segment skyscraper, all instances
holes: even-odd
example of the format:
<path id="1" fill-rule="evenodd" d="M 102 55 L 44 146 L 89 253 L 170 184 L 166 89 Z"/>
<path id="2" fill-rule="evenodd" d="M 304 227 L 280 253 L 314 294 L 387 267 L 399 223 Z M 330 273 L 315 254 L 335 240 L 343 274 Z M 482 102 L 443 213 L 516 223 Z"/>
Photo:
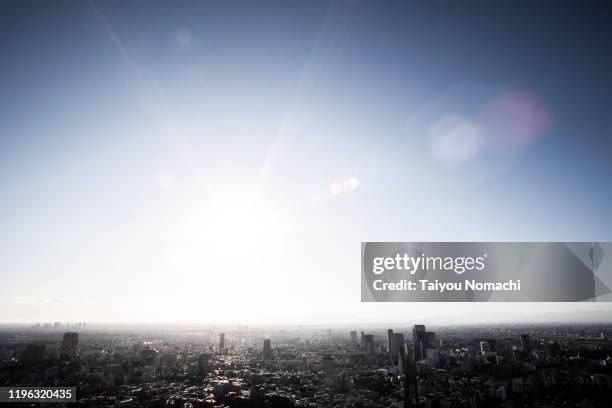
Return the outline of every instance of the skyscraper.
<path id="1" fill-rule="evenodd" d="M 75 358 L 78 352 L 78 333 L 74 332 L 66 332 L 63 337 L 63 339 L 61 347 L 60 358 L 64 360 L 71 360 Z"/>
<path id="2" fill-rule="evenodd" d="M 371 355 L 375 354 L 375 352 L 374 335 L 370 334 L 365 334 L 362 336 L 363 342 L 364 352 L 369 355 Z"/>
<path id="3" fill-rule="evenodd" d="M 424 325 L 415 325 L 413 330 L 413 334 L 414 356 L 415 362 L 422 360 L 426 358 L 426 350 L 429 348 L 436 348 L 436 337 L 435 332 L 427 332 Z"/>
<path id="4" fill-rule="evenodd" d="M 407 356 L 404 360 L 405 365 L 404 370 L 404 390 L 405 394 L 403 408 L 417 408 L 419 405 L 418 382 L 416 372 L 416 367 L 414 362 L 410 361 L 410 360 Z"/>
<path id="5" fill-rule="evenodd" d="M 353 346 L 356 346 L 358 344 L 357 333 L 356 331 L 351 331 L 350 334 L 351 342 Z"/>
<path id="6" fill-rule="evenodd" d="M 271 341 L 270 339 L 266 339 L 264 340 L 263 349 L 263 359 L 266 360 L 270 358 L 271 356 Z"/>
<path id="7" fill-rule="evenodd" d="M 425 354 L 425 336 L 426 330 L 424 325 L 415 325 L 413 329 L 413 336 L 414 354 L 414 358 L 415 362 L 423 359 Z"/>
<path id="8" fill-rule="evenodd" d="M 199 355 L 198 360 L 198 374 L 201 376 L 205 376 L 208 372 L 208 363 L 209 357 L 207 354 L 203 353 Z"/>
<path id="9" fill-rule="evenodd" d="M 530 338 L 529 334 L 522 334 L 520 337 L 522 349 L 524 353 L 529 354 L 531 351 L 531 347 Z"/>
<path id="10" fill-rule="evenodd" d="M 392 356 L 397 357 L 404 354 L 404 337 L 403 333 L 393 333 L 392 337 L 391 346 L 392 344 L 391 352 Z"/>
<path id="11" fill-rule="evenodd" d="M 393 329 L 388 329 L 387 334 L 387 352 L 391 353 L 393 348 Z"/>
<path id="12" fill-rule="evenodd" d="M 220 333 L 219 338 L 219 352 L 222 353 L 225 348 L 225 333 Z"/>

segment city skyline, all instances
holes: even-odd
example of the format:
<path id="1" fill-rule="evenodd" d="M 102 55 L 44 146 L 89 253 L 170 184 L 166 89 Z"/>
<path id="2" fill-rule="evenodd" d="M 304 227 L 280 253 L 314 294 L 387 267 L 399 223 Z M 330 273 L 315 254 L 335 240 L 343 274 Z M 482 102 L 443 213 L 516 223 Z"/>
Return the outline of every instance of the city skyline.
<path id="1" fill-rule="evenodd" d="M 53 384 L 70 393 L 73 402 L 99 406 L 168 406 L 214 408 L 378 406 L 411 408 L 437 406 L 475 408 L 517 406 L 527 403 L 534 407 L 604 407 L 609 400 L 612 328 L 611 324 L 571 325 L 510 325 L 433 328 L 420 323 L 408 326 L 357 331 L 348 329 L 282 330 L 195 331 L 121 330 L 102 331 L 83 327 L 77 332 L 66 332 L 58 325 L 0 331 L 0 381 L 10 393 L 0 395 L 3 401 L 13 401 L 15 393 L 33 380 L 40 385 Z"/>

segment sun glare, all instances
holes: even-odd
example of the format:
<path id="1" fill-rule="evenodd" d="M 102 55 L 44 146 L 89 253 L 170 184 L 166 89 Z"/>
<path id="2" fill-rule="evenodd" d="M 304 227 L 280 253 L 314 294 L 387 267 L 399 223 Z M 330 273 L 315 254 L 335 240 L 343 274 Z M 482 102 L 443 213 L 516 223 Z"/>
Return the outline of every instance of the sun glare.
<path id="1" fill-rule="evenodd" d="M 232 284 L 233 297 L 240 299 L 249 298 L 251 289 L 258 284 L 258 278 L 264 271 L 267 276 L 273 276 L 279 267 L 279 260 L 282 259 L 284 236 L 287 230 L 285 222 L 275 213 L 270 211 L 271 205 L 246 205 L 244 200 L 233 199 L 224 195 L 185 219 L 185 223 L 177 230 L 173 249 L 168 256 L 168 263 L 173 273 L 186 278 L 201 288 L 225 288 L 228 284 Z M 206 296 L 218 297 L 222 302 L 223 292 L 214 292 Z"/>

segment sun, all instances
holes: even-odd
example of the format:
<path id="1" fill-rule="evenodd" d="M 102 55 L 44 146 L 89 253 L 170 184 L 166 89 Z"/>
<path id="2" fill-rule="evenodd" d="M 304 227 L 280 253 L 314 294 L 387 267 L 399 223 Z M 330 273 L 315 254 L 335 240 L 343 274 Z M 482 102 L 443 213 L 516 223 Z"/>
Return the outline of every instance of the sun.
<path id="1" fill-rule="evenodd" d="M 243 298 L 248 297 L 253 287 L 261 286 L 261 276 L 274 276 L 274 269 L 278 269 L 287 241 L 287 220 L 280 217 L 270 204 L 262 205 L 250 204 L 245 200 L 226 195 L 219 197 L 185 217 L 184 225 L 177 229 L 173 242 L 173 248 L 168 255 L 168 263 L 172 273 L 201 288 L 223 288 L 232 283 L 232 297 Z M 218 297 L 220 293 L 207 293 L 207 296 Z"/>

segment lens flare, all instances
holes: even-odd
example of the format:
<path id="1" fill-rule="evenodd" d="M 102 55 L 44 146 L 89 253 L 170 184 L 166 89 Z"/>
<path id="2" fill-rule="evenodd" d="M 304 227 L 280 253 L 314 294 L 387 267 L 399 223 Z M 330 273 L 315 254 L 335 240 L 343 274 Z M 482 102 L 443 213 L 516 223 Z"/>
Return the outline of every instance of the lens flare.
<path id="1" fill-rule="evenodd" d="M 494 148 L 501 150 L 517 150 L 533 142 L 544 135 L 549 129 L 552 124 L 552 115 L 546 106 L 531 92 L 519 90 L 502 91 L 494 96 L 486 105 L 481 113 L 480 122 L 488 143 Z"/>

